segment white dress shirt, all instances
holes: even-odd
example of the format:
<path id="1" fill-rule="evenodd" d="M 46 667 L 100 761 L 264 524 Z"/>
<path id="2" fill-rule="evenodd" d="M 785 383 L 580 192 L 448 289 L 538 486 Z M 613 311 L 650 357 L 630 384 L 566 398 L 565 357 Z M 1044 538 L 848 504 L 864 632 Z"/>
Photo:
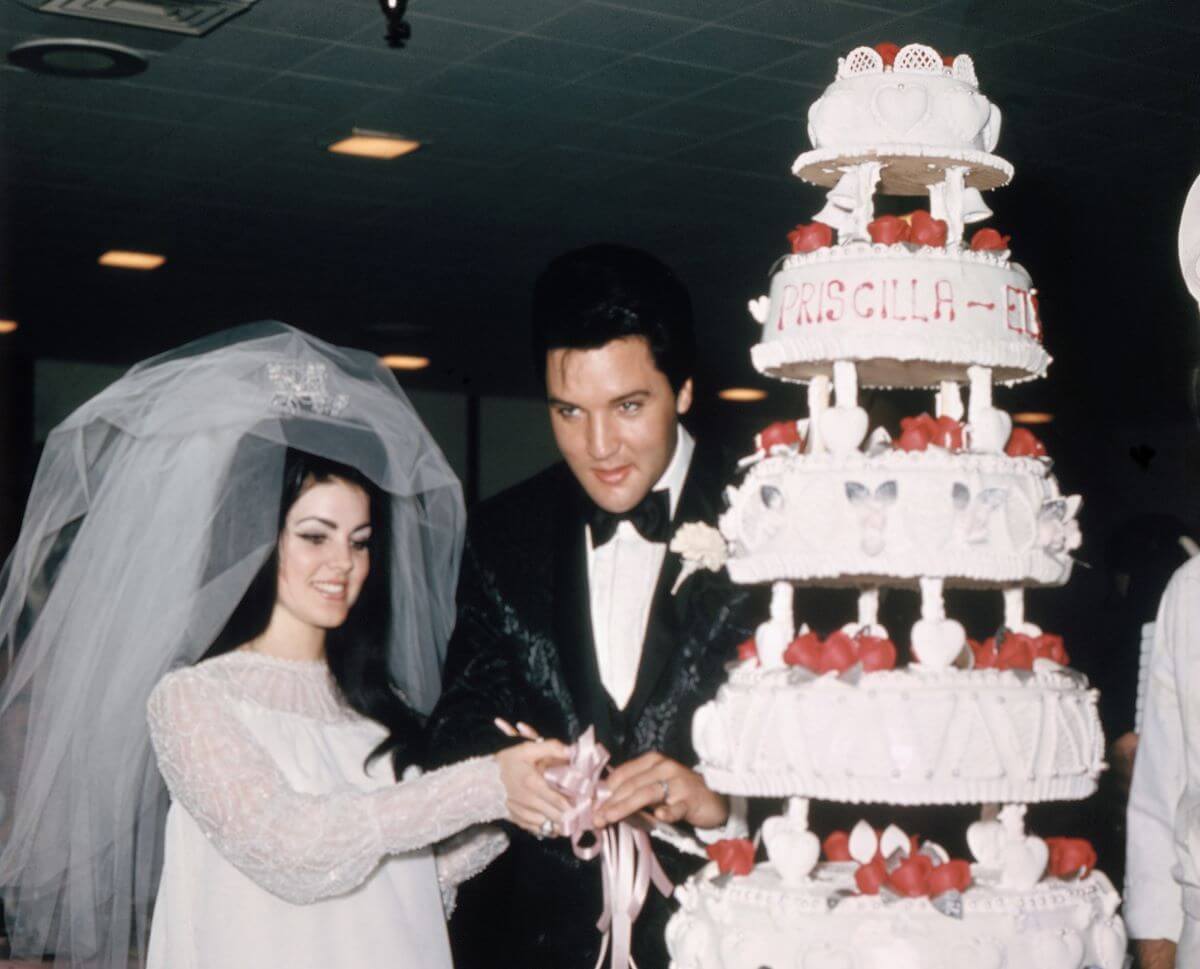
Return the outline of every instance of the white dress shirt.
<path id="1" fill-rule="evenodd" d="M 587 531 L 589 592 L 594 645 L 601 681 L 618 708 L 624 710 L 634 690 L 654 593 L 667 550 L 667 544 L 646 541 L 629 521 L 620 521 L 612 539 L 599 548 L 593 547 L 590 526 Z M 677 425 L 677 438 L 671 461 L 651 491 L 668 490 L 670 516 L 674 517 L 695 447 L 693 438 L 681 425 Z"/>
<path id="2" fill-rule="evenodd" d="M 1131 938 L 1179 940 L 1178 966 L 1200 966 L 1200 556 L 1180 567 L 1169 584 L 1159 608 L 1150 660 L 1148 688 L 1128 808 L 1127 872 L 1124 913 Z"/>

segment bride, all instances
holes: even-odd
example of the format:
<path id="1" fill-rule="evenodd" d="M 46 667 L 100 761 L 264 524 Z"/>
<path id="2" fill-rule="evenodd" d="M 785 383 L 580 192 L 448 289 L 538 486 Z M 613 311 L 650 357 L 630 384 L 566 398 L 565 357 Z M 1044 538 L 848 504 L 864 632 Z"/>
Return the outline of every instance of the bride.
<path id="1" fill-rule="evenodd" d="M 280 324 L 256 323 L 141 363 L 58 427 L 47 442 L 18 542 L 2 576 L 0 643 L 12 664 L 0 694 L 0 732 L 24 738 L 21 761 L 0 773 L 12 815 L 0 855 L 0 882 L 14 955 L 54 955 L 59 965 L 110 967 L 362 967 L 382 958 L 397 965 L 450 966 L 443 912 L 457 883 L 481 869 L 504 848 L 504 835 L 480 823 L 509 817 L 507 804 L 536 773 L 565 753 L 555 741 L 528 743 L 418 777 L 420 719 L 436 699 L 441 655 L 450 630 L 464 516 L 458 482 L 388 371 L 369 355 L 333 347 Z"/>

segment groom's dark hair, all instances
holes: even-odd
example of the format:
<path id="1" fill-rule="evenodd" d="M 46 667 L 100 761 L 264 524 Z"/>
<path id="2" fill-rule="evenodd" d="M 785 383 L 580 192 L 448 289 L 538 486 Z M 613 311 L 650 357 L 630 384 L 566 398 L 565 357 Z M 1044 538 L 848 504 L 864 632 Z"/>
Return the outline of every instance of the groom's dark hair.
<path id="1" fill-rule="evenodd" d="M 647 252 L 619 244 L 596 244 L 562 254 L 550 262 L 535 282 L 533 298 L 533 363 L 539 382 L 545 383 L 546 353 L 556 349 L 597 349 L 618 338 L 641 337 L 647 341 L 655 363 L 676 392 L 693 373 L 695 352 L 691 301 L 682 283 L 666 265 Z"/>

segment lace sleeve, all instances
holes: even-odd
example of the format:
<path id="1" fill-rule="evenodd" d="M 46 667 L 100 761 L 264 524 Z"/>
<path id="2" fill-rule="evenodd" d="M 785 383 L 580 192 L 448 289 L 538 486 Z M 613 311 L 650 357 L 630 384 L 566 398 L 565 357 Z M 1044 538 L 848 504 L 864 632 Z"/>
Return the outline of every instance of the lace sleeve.
<path id="1" fill-rule="evenodd" d="M 453 836 L 437 846 L 436 851 L 437 872 L 446 918 L 451 915 L 455 906 L 457 886 L 482 872 L 487 866 L 504 852 L 509 844 L 508 836 L 497 826 L 480 824 Z"/>
<path id="2" fill-rule="evenodd" d="M 171 673 L 158 684 L 147 702 L 150 733 L 160 770 L 172 795 L 188 812 L 224 857 L 266 890 L 296 904 L 345 893 L 361 884 L 385 855 L 429 846 L 473 824 L 506 816 L 505 795 L 494 758 L 480 758 L 432 772 L 411 781 L 375 791 L 344 790 L 320 795 L 301 793 L 291 787 L 274 761 L 239 721 L 227 694 L 195 667 Z"/>

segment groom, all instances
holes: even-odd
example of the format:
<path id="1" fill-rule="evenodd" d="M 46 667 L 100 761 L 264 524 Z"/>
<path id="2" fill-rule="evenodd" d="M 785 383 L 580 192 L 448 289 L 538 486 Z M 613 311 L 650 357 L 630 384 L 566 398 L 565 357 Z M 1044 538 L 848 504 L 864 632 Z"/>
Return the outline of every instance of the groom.
<path id="1" fill-rule="evenodd" d="M 595 245 L 560 256 L 547 267 L 534 287 L 534 363 L 545 385 L 550 423 L 564 461 L 479 506 L 470 523 L 459 589 L 457 625 L 449 646 L 442 697 L 429 723 L 429 751 L 437 765 L 493 751 L 507 742 L 494 721 L 522 722 L 543 736 L 575 741 L 590 725 L 612 756 L 611 796 L 597 820 L 609 824 L 643 811 L 712 839 L 736 833 L 727 800 L 704 786 L 691 740 L 691 717 L 725 679 L 725 664 L 767 611 L 756 593 L 731 586 L 723 575 L 700 571 L 671 593 L 680 573 L 680 557 L 668 550 L 669 537 L 685 521 L 715 523 L 727 474 L 711 451 L 695 441 L 678 421 L 692 405 L 694 342 L 689 295 L 668 267 L 644 252 L 616 245 Z M 558 828 L 563 800 L 544 783 L 511 808 L 519 825 L 506 856 L 462 889 L 451 932 L 458 967 L 591 967 L 599 956 L 602 900 L 600 862 L 580 862 Z M 668 961 L 663 937 L 670 904 L 653 888 L 634 930 L 633 955 L 640 969 L 665 969 Z M 700 863 L 655 840 L 655 850 L 672 881 L 679 882 Z"/>

